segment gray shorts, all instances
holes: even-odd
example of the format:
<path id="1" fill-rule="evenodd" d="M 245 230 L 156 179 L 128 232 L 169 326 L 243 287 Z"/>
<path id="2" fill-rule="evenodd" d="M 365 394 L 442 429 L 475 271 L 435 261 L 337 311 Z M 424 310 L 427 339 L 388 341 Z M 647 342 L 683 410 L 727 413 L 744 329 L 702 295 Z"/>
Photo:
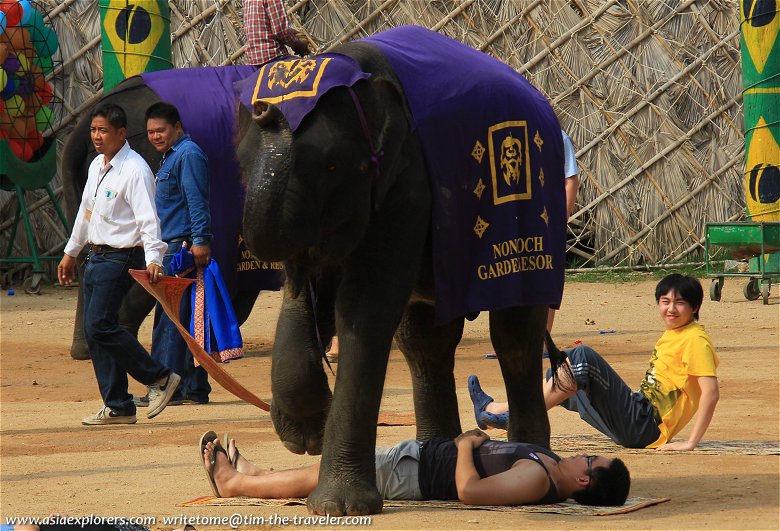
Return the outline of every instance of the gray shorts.
<path id="1" fill-rule="evenodd" d="M 383 498 L 389 500 L 423 500 L 422 493 L 419 486 L 418 474 L 420 454 L 420 442 L 413 440 L 403 441 L 391 448 L 377 448 L 375 453 L 376 483 L 378 489 Z"/>

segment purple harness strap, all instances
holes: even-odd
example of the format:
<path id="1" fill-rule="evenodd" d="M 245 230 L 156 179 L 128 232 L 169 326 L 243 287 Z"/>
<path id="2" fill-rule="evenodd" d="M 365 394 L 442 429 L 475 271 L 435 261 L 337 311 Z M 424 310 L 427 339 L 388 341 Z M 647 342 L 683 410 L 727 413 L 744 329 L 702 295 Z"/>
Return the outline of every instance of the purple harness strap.
<path id="1" fill-rule="evenodd" d="M 352 99 L 358 115 L 364 135 L 369 145 L 371 153 L 371 161 L 375 166 L 376 172 L 376 176 L 379 177 L 379 165 L 381 158 L 384 154 L 383 150 L 376 150 L 369 132 L 369 130 L 365 114 L 359 100 L 352 87 L 346 87 Z"/>

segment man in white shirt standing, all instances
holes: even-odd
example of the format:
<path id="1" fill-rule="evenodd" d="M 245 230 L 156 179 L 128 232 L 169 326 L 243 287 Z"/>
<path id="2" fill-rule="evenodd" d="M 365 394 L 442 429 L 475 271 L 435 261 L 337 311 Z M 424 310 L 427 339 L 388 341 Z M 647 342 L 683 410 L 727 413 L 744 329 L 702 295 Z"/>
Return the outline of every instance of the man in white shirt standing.
<path id="1" fill-rule="evenodd" d="M 134 424 L 136 409 L 128 389 L 128 374 L 141 383 L 149 386 L 149 402 L 148 418 L 153 418 L 166 407 L 180 381 L 180 377 L 152 358 L 135 337 L 118 323 L 118 310 L 125 295 L 132 285 L 132 277 L 127 273 L 131 269 L 146 269 L 151 283 L 155 283 L 162 278 L 162 258 L 167 246 L 160 238 L 161 232 L 154 200 L 154 175 L 144 159 L 130 147 L 125 139 L 127 120 L 124 109 L 111 103 L 101 105 L 91 113 L 90 136 L 98 155 L 90 165 L 86 184 L 72 233 L 58 267 L 59 282 L 63 285 L 73 283 L 78 254 L 86 245 L 89 249 L 83 280 L 85 334 L 104 406 L 97 414 L 83 418 L 82 425 Z"/>

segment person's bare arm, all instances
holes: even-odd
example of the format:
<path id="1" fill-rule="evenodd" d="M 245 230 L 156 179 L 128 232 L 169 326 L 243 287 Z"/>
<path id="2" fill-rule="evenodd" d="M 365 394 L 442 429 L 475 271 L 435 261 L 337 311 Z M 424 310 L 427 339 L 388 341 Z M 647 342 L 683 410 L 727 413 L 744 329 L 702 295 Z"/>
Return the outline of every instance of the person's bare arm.
<path id="1" fill-rule="evenodd" d="M 687 441 L 669 442 L 657 448 L 660 451 L 685 451 L 692 450 L 696 447 L 703 437 L 711 422 L 717 402 L 719 401 L 719 390 L 717 377 L 711 376 L 698 376 L 697 381 L 701 389 L 701 395 L 694 425 Z"/>
<path id="2" fill-rule="evenodd" d="M 456 484 L 459 500 L 468 505 L 519 505 L 527 503 L 532 503 L 542 498 L 549 488 L 549 481 L 542 467 L 534 463 L 532 467 L 514 467 L 505 472 L 485 478 L 480 478 L 475 466 L 472 451 L 490 438 L 480 430 L 472 430 L 461 435 L 455 439 L 458 452 L 456 467 Z"/>
<path id="3" fill-rule="evenodd" d="M 565 179 L 566 210 L 567 214 L 567 220 L 571 215 L 573 211 L 575 205 L 579 183 L 579 177 L 576 175 Z"/>

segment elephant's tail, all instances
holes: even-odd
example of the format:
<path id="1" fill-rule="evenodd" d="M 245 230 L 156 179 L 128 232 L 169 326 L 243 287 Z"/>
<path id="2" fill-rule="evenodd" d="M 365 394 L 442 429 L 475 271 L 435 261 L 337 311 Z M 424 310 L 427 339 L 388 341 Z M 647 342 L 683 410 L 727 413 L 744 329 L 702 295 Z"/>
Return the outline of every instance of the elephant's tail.
<path id="1" fill-rule="evenodd" d="M 551 375 L 553 386 L 558 389 L 564 391 L 570 391 L 574 388 L 574 378 L 569 363 L 567 363 L 567 354 L 558 349 L 550 335 L 549 331 L 545 330 L 545 340 L 549 357 L 551 369 Z"/>

